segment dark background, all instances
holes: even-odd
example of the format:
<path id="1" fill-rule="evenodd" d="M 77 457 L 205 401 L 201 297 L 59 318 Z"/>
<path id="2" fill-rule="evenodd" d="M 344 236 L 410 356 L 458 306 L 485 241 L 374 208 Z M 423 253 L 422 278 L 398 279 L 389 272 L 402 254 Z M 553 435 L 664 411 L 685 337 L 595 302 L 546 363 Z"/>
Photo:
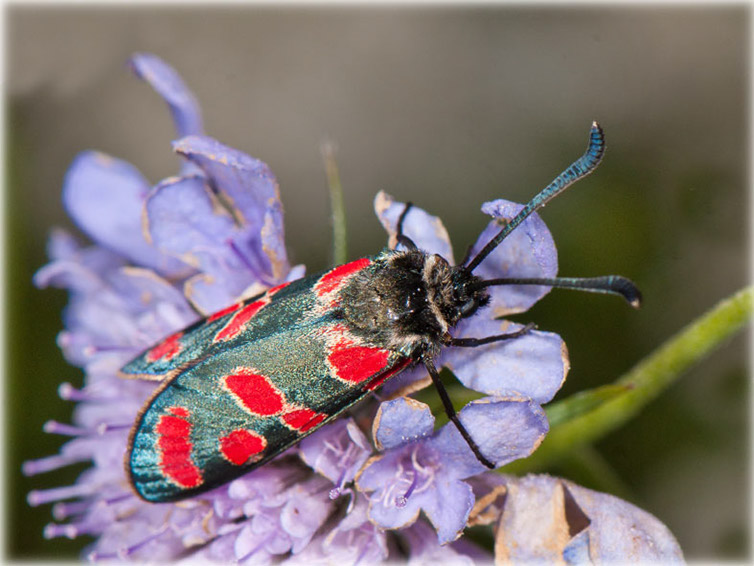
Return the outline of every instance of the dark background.
<path id="1" fill-rule="evenodd" d="M 591 121 L 597 118 L 605 128 L 609 149 L 600 170 L 542 211 L 559 247 L 561 274 L 576 277 L 619 272 L 636 280 L 645 294 L 645 307 L 636 313 L 614 298 L 556 291 L 520 319 L 560 333 L 568 343 L 573 367 L 562 395 L 612 381 L 678 329 L 747 282 L 749 15 L 747 7 L 593 7 L 397 8 L 393 7 L 281 8 L 259 7 L 119 9 L 11 6 L 7 11 L 7 180 L 6 184 L 8 357 L 6 403 L 7 550 L 9 557 L 72 558 L 85 541 L 43 540 L 42 527 L 51 519 L 49 506 L 31 509 L 24 502 L 29 489 L 72 483 L 82 466 L 28 479 L 20 477 L 21 461 L 56 452 L 62 439 L 41 433 L 43 421 L 69 419 L 71 407 L 56 396 L 59 382 L 81 383 L 81 371 L 66 365 L 55 344 L 65 292 L 33 289 L 30 277 L 45 261 L 44 243 L 52 226 L 69 226 L 60 203 L 61 180 L 76 152 L 93 147 L 135 163 L 153 183 L 178 170 L 168 144 L 175 137 L 165 105 L 145 84 L 130 75 L 123 64 L 133 51 L 153 51 L 175 66 L 202 102 L 207 134 L 268 162 L 278 177 L 286 210 L 287 241 L 293 260 L 318 271 L 330 262 L 329 206 L 319 144 L 326 136 L 336 142 L 347 209 L 351 258 L 377 251 L 386 238 L 372 211 L 372 198 L 381 189 L 442 216 L 460 258 L 486 222 L 478 205 L 497 196 L 525 202 L 584 150 Z M 749 448 L 747 341 L 740 335 L 688 374 L 626 427 L 597 445 L 631 501 L 656 515 L 672 529 L 689 559 L 749 557 Z"/>

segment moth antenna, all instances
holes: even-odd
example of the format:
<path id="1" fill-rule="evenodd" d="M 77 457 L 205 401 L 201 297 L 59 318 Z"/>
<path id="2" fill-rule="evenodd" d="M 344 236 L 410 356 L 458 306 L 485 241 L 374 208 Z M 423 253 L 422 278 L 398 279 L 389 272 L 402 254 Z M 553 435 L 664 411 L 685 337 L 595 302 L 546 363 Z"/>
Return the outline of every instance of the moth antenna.
<path id="1" fill-rule="evenodd" d="M 585 291 L 589 292 L 618 295 L 624 298 L 633 308 L 640 308 L 642 300 L 642 294 L 635 284 L 627 278 L 619 275 L 609 275 L 600 277 L 584 278 L 505 278 L 484 280 L 472 285 L 472 289 L 476 289 L 500 285 L 537 285 Z"/>
<path id="2" fill-rule="evenodd" d="M 591 173 L 599 164 L 604 154 L 605 148 L 605 139 L 603 130 L 595 120 L 591 127 L 588 147 L 584 154 L 561 173 L 546 187 L 533 198 L 519 213 L 506 224 L 490 242 L 465 266 L 470 273 L 520 224 L 532 213 L 546 205 L 552 199 L 564 191 L 575 182 Z"/>
<path id="3" fill-rule="evenodd" d="M 406 202 L 404 209 L 399 217 L 397 224 L 396 245 L 403 245 L 407 250 L 414 251 L 418 249 L 415 243 L 409 237 L 404 234 L 403 229 L 404 223 L 409 211 L 413 206 L 413 202 Z"/>

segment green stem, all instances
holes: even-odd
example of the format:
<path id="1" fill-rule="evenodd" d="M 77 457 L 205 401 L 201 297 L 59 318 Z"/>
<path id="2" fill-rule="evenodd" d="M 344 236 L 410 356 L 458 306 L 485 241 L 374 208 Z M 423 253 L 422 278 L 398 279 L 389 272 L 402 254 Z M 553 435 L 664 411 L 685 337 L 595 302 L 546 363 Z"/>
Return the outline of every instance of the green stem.
<path id="1" fill-rule="evenodd" d="M 335 157 L 335 147 L 333 143 L 327 141 L 322 143 L 321 150 L 324 161 L 330 196 L 332 216 L 333 238 L 333 259 L 334 265 L 339 265 L 344 263 L 348 260 L 347 251 L 346 222 L 346 217 L 343 192 L 336 160 Z"/>
<path id="2" fill-rule="evenodd" d="M 631 419 L 646 405 L 677 379 L 689 368 L 697 363 L 745 325 L 751 317 L 754 287 L 748 287 L 721 302 L 701 317 L 687 326 L 613 384 L 624 390 L 580 414 L 573 414 L 572 418 L 563 420 L 552 428 L 540 447 L 531 457 L 510 464 L 501 469 L 507 473 L 519 473 L 543 468 L 580 446 L 592 444 Z M 559 415 L 570 413 L 563 407 L 572 402 L 570 398 L 553 404 L 546 409 L 548 414 Z M 590 395 L 588 391 L 580 396 Z"/>

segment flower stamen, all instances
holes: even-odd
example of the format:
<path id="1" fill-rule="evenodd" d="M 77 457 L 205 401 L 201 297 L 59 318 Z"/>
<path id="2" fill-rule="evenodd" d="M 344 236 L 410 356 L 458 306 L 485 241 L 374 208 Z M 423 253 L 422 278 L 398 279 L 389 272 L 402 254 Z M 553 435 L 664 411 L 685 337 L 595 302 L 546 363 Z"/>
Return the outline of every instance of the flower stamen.
<path id="1" fill-rule="evenodd" d="M 65 537 L 72 540 L 83 534 L 91 531 L 91 529 L 85 527 L 83 523 L 58 524 L 54 523 L 49 523 L 44 527 L 43 534 L 44 538 L 49 540 L 50 539 L 60 537 Z"/>
<path id="2" fill-rule="evenodd" d="M 123 549 L 120 549 L 117 553 L 118 558 L 124 559 L 150 542 L 158 538 L 168 531 L 168 524 L 156 532 L 131 546 Z"/>
<path id="3" fill-rule="evenodd" d="M 129 430 L 132 428 L 132 424 L 117 424 L 107 423 L 103 422 L 96 426 L 96 433 L 101 436 L 109 432 L 117 431 L 122 430 Z"/>
<path id="4" fill-rule="evenodd" d="M 91 504 L 87 501 L 74 501 L 76 502 L 60 503 L 56 503 L 52 509 L 52 514 L 55 520 L 60 521 L 72 516 L 77 515 L 88 510 Z"/>
<path id="5" fill-rule="evenodd" d="M 32 476 L 47 472 L 90 459 L 90 457 L 82 454 L 75 455 L 59 454 L 27 461 L 22 464 L 22 473 L 26 476 Z"/>
<path id="6" fill-rule="evenodd" d="M 96 392 L 91 390 L 93 388 L 86 387 L 79 389 L 76 388 L 68 382 L 62 382 L 58 389 L 58 395 L 63 400 L 79 402 L 85 401 L 92 402 L 116 401 L 116 399 L 112 397 L 103 397 L 97 396 Z"/>
<path id="7" fill-rule="evenodd" d="M 49 420 L 43 424 L 43 431 L 50 434 L 57 434 L 67 436 L 83 436 L 89 434 L 89 430 L 68 424 L 57 422 L 59 421 Z"/>
<path id="8" fill-rule="evenodd" d="M 27 496 L 27 502 L 33 507 L 59 500 L 70 499 L 91 495 L 98 487 L 91 483 L 80 483 L 61 487 L 42 490 L 34 490 L 29 492 Z"/>
<path id="9" fill-rule="evenodd" d="M 395 503 L 396 507 L 402 508 L 406 506 L 408 499 L 411 495 L 416 487 L 417 483 L 418 475 L 416 470 L 410 470 L 411 482 L 407 490 L 403 495 L 399 495 L 395 497 Z"/>

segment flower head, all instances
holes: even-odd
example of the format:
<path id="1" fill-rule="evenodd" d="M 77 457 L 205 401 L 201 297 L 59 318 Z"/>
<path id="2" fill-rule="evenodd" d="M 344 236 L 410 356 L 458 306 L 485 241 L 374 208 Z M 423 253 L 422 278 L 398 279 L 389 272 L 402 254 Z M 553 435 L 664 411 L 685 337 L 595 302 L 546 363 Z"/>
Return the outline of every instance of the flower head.
<path id="1" fill-rule="evenodd" d="M 45 431 L 69 437 L 59 454 L 25 463 L 24 473 L 33 475 L 85 460 L 93 463 L 73 485 L 28 494 L 31 505 L 53 503 L 56 522 L 45 528 L 46 537 L 91 535 L 97 538 L 87 552 L 91 559 L 127 559 L 157 561 L 193 559 L 260 564 L 285 561 L 292 563 L 373 563 L 388 560 L 467 562 L 488 555 L 468 541 L 457 540 L 466 525 L 495 514 L 488 510 L 503 481 L 487 473 L 453 423 L 434 431 L 434 419 L 425 405 L 400 396 L 426 382 L 420 370 L 410 370 L 388 382 L 380 394 L 394 398 L 381 405 L 372 425 L 377 456 L 357 419 L 345 418 L 319 429 L 286 454 L 244 476 L 201 495 L 175 503 L 150 504 L 136 497 L 122 468 L 130 427 L 156 386 L 155 382 L 118 378 L 118 371 L 141 351 L 201 318 L 269 287 L 303 276 L 303 266 L 290 267 L 284 243 L 282 210 L 276 179 L 265 163 L 204 135 L 197 101 L 175 71 L 156 56 L 141 54 L 131 59 L 131 68 L 167 102 L 180 137 L 172 148 L 185 159 L 178 175 L 150 185 L 132 164 L 93 151 L 76 157 L 64 181 L 63 198 L 67 211 L 94 244 L 84 247 L 63 231 L 54 232 L 49 247 L 51 262 L 36 273 L 36 285 L 65 287 L 71 293 L 59 342 L 68 361 L 86 370 L 83 388 L 61 384 L 60 397 L 77 403 L 72 424 L 46 423 Z M 458 416 L 487 457 L 499 466 L 533 452 L 549 428 L 540 405 L 552 399 L 569 369 L 564 343 L 557 335 L 533 330 L 516 340 L 474 348 L 446 348 L 435 362 L 451 368 L 463 384 L 488 396 L 467 405 Z M 478 275 L 487 278 L 510 276 L 553 277 L 557 269 L 556 250 L 546 227 L 534 213 L 479 266 Z M 522 328 L 498 317 L 525 310 L 548 291 L 547 287 L 511 286 L 491 290 L 491 304 L 454 328 L 455 337 L 482 337 Z M 414 207 L 405 220 L 406 233 L 421 249 L 454 260 L 450 243 L 441 221 Z M 482 209 L 494 218 L 471 251 L 480 249 L 500 223 L 520 210 L 520 205 L 494 200 Z M 394 240 L 397 220 L 404 207 L 381 192 L 376 201 L 377 215 Z M 166 358 L 174 344 L 165 339 L 159 347 Z"/>

